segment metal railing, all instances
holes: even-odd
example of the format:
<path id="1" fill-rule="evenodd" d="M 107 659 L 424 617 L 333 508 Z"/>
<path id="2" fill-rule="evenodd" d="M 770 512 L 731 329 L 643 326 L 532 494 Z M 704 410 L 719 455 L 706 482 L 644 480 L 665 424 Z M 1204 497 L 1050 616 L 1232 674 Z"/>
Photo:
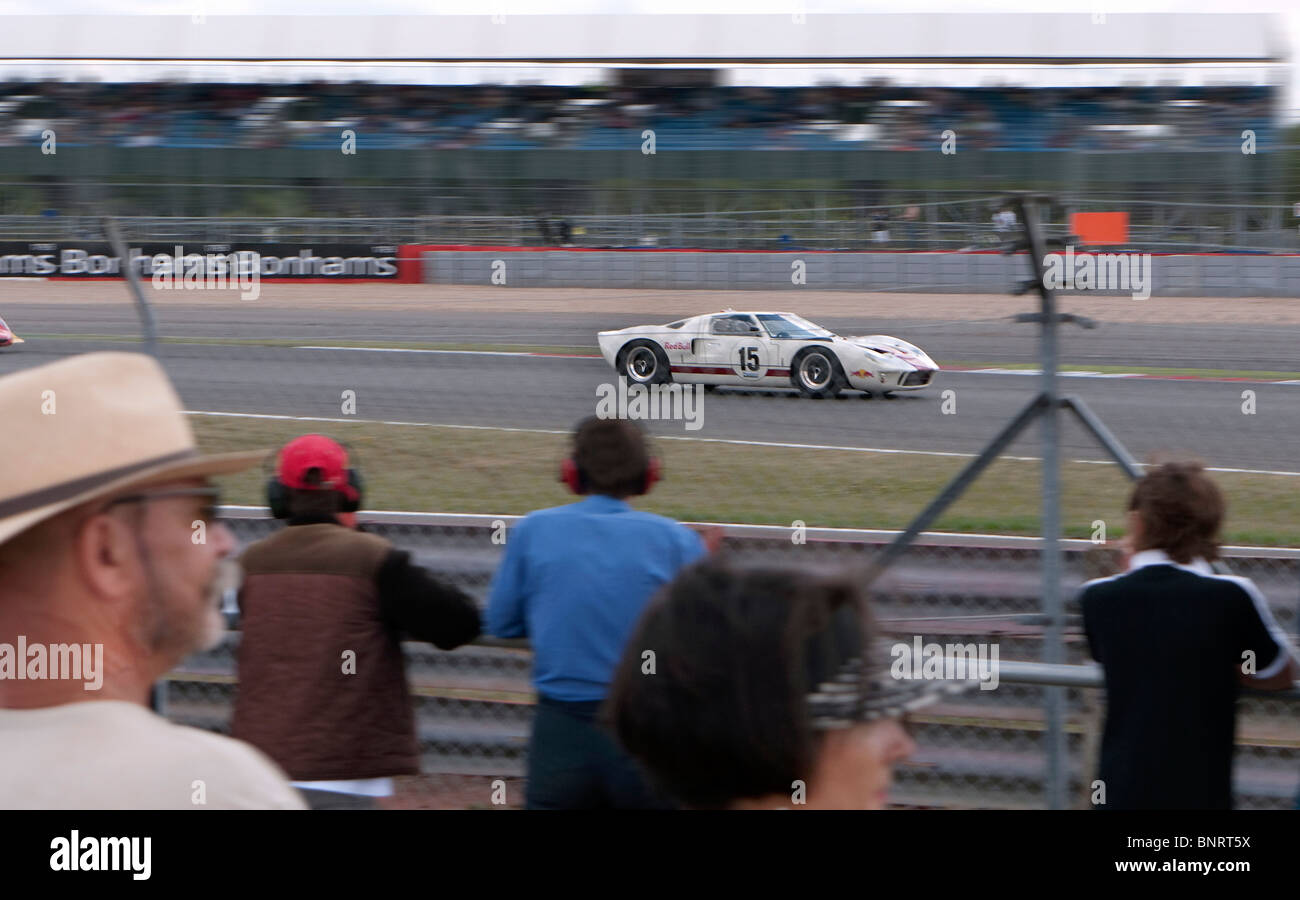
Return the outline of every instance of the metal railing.
<path id="1" fill-rule="evenodd" d="M 893 802 L 907 806 L 1005 808 L 1039 807 L 1052 792 L 1041 751 L 1043 721 L 1033 715 L 1047 686 L 1063 690 L 1069 699 L 1067 743 L 1070 762 L 1065 790 L 1072 808 L 1086 808 L 1088 787 L 1093 779 L 1101 710 L 1101 671 L 1094 665 L 1055 665 L 1002 659 L 997 668 L 999 687 L 992 691 L 971 690 L 910 716 L 919 750 L 899 768 Z M 520 779 L 527 771 L 527 746 L 536 699 L 529 681 L 532 654 L 516 643 L 486 638 L 449 653 L 418 644 L 404 644 L 421 754 L 422 782 L 435 796 L 469 775 L 492 779 Z M 1239 808 L 1290 808 L 1300 776 L 1300 741 L 1278 737 L 1278 726 L 1296 720 L 1300 687 L 1278 692 L 1242 691 L 1235 777 Z M 163 684 L 161 712 L 181 723 L 228 733 L 237 681 L 238 634 L 231 634 L 219 647 L 170 674 Z"/>
<path id="2" fill-rule="evenodd" d="M 997 690 L 970 690 L 914 715 L 918 753 L 899 769 L 895 801 L 903 805 L 1005 808 L 1042 807 L 1054 792 L 1046 762 L 1044 692 L 1052 688 L 1064 692 L 1065 782 L 1059 787 L 1075 807 L 1083 807 L 1092 776 L 1102 699 L 1100 668 L 1087 661 L 1077 614 L 1065 617 L 1065 664 L 1037 663 L 1047 622 L 1041 612 L 1040 538 L 974 534 L 925 533 L 872 586 L 872 603 L 882 632 L 898 639 L 941 643 L 997 642 L 1001 652 Z M 404 644 L 422 754 L 424 802 L 457 804 L 464 789 L 486 805 L 488 790 L 472 780 L 518 779 L 524 774 L 534 699 L 527 642 L 486 637 L 449 653 L 418 643 Z M 362 526 L 412 553 L 415 560 L 483 602 L 502 548 L 492 540 L 493 531 L 515 524 L 517 515 L 368 512 L 359 515 Z M 1300 772 L 1300 691 L 1242 693 L 1238 728 L 1237 803 L 1245 808 L 1283 808 L 1292 805 Z M 876 559 L 898 531 L 809 527 L 804 544 L 792 543 L 790 527 L 722 523 L 722 551 L 740 562 L 785 563 L 820 568 L 857 567 Z M 234 629 L 217 649 L 190 659 L 168 677 L 161 701 L 172 719 L 220 731 L 228 730 L 237 679 L 238 632 Z M 1300 581 L 1300 548 L 1228 547 L 1224 554 L 1234 571 L 1257 582 L 1284 628 L 1297 631 L 1296 588 Z M 1062 593 L 1073 597 L 1083 580 L 1110 572 L 1108 551 L 1088 540 L 1063 540 Z M 224 507 L 220 514 L 242 544 L 258 539 L 281 527 L 260 507 Z"/>
<path id="3" fill-rule="evenodd" d="M 579 248 L 670 248 L 800 250 L 995 250 L 1002 240 L 987 217 L 965 208 L 964 215 L 945 210 L 943 217 L 904 219 L 898 207 L 879 207 L 891 215 L 878 231 L 871 217 L 873 206 L 854 209 L 795 209 L 707 215 L 681 214 L 576 215 L 563 217 L 571 232 L 563 246 Z M 525 247 L 562 245 L 555 228 L 546 236 L 537 218 L 529 216 L 429 216 L 361 218 L 312 217 L 262 217 L 258 218 L 121 216 L 117 220 L 128 241 L 186 245 L 288 243 L 428 244 Z M 1284 252 L 1300 251 L 1300 232 L 1294 226 L 1290 208 L 1262 205 L 1226 213 L 1214 206 L 1170 210 L 1163 225 L 1135 220 L 1130 226 L 1129 247 L 1155 252 L 1205 252 L 1238 250 Z M 0 241 L 70 243 L 103 241 L 100 216 L 50 216 L 0 215 Z M 1044 223 L 1053 233 L 1068 233 L 1068 217 Z M 1079 201 L 1078 208 L 1099 208 L 1104 203 Z M 1111 208 L 1127 208 L 1121 200 Z"/>

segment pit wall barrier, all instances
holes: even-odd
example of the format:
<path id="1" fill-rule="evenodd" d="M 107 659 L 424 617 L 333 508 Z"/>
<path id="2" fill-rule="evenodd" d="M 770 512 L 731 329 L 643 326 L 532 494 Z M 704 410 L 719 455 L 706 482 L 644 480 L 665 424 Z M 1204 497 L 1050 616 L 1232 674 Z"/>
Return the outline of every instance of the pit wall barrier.
<path id="1" fill-rule="evenodd" d="M 398 280 L 409 282 L 494 285 L 524 288 L 547 287 L 706 290 L 825 290 L 1003 294 L 1013 291 L 1031 275 L 1026 255 L 991 252 L 910 252 L 607 250 L 409 245 L 402 248 Z M 1138 258 L 1113 263 L 1105 251 L 1075 251 L 1072 257 L 1062 254 L 1059 272 L 1078 271 L 1090 254 L 1097 272 L 1106 271 L 1107 288 L 1091 288 L 1086 293 L 1173 297 L 1300 297 L 1300 255 L 1204 254 L 1118 254 Z M 1118 276 L 1127 265 L 1128 282 Z"/>

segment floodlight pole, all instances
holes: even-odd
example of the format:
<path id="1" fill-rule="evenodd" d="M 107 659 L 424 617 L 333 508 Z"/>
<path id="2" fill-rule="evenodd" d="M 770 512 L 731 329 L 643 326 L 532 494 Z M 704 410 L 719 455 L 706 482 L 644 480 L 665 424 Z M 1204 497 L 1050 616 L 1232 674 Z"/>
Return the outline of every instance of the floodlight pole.
<path id="1" fill-rule="evenodd" d="M 1044 663 L 1061 663 L 1064 657 L 1064 617 L 1061 587 L 1063 569 L 1060 541 L 1060 409 L 1070 413 L 1119 466 L 1130 481 L 1142 477 L 1141 467 L 1081 398 L 1059 393 L 1059 350 L 1057 326 L 1067 322 L 1094 329 L 1096 323 L 1082 315 L 1058 313 L 1054 294 L 1043 279 L 1047 245 L 1038 216 L 1038 204 L 1049 198 L 1025 193 L 1012 193 L 1007 201 L 1019 211 L 1025 230 L 1026 240 L 1006 245 L 1005 251 L 1028 250 L 1033 278 L 1021 284 L 1017 294 L 1035 290 L 1041 298 L 1041 312 L 1016 314 L 1014 321 L 1040 324 L 1042 374 L 1041 389 L 912 521 L 906 529 L 870 561 L 861 577 L 863 588 L 870 586 L 965 490 L 1033 422 L 1042 416 L 1042 613 L 1047 622 L 1043 646 Z M 1048 805 L 1054 809 L 1065 808 L 1069 783 L 1065 723 L 1065 688 L 1058 686 L 1044 687 L 1048 771 L 1046 780 Z M 1231 574 L 1225 564 L 1217 560 L 1212 566 L 1220 573 Z"/>
<path id="2" fill-rule="evenodd" d="M 1039 407 L 1042 427 L 1041 516 L 1042 545 L 1041 558 L 1043 584 L 1042 607 L 1047 623 L 1043 646 L 1043 662 L 1050 664 L 1064 663 L 1063 631 L 1064 613 L 1061 592 L 1062 561 L 1060 543 L 1060 399 L 1058 385 L 1058 316 L 1054 293 L 1043 278 L 1046 252 L 1035 200 L 1018 194 L 1013 199 L 1024 223 L 1034 284 L 1041 298 L 1040 340 L 1042 369 L 1042 403 Z M 1065 737 L 1065 691 L 1061 686 L 1046 686 L 1044 690 L 1048 770 L 1047 795 L 1049 809 L 1065 808 L 1068 757 Z"/>
<path id="3" fill-rule="evenodd" d="M 1006 247 L 1006 251 L 1027 250 L 1033 278 L 1021 284 L 1019 293 L 1035 290 L 1041 299 L 1040 312 L 1015 315 L 1014 321 L 1039 324 L 1042 362 L 1041 389 L 940 492 L 894 541 L 875 556 L 862 575 L 864 587 L 869 585 L 960 496 L 999 455 L 1038 418 L 1042 416 L 1042 612 L 1047 624 L 1044 636 L 1044 662 L 1059 663 L 1064 659 L 1064 613 L 1061 586 L 1063 568 L 1061 552 L 1060 409 L 1071 413 L 1132 480 L 1142 475 L 1135 460 L 1080 398 L 1060 395 L 1058 325 L 1070 322 L 1090 329 L 1096 323 L 1082 316 L 1057 313 L 1056 298 L 1044 281 L 1046 244 L 1038 216 L 1038 204 L 1048 198 L 1018 192 L 1007 199 L 1019 212 L 1027 237 Z M 1060 686 L 1044 687 L 1047 752 L 1047 798 L 1050 809 L 1065 808 L 1068 790 L 1068 756 L 1065 732 L 1065 692 Z"/>
<path id="4" fill-rule="evenodd" d="M 145 298 L 138 278 L 131 264 L 127 248 L 113 216 L 104 216 L 103 226 L 114 253 L 121 262 L 125 279 L 134 300 L 140 320 L 146 352 L 156 358 L 158 354 L 157 328 L 151 305 Z"/>

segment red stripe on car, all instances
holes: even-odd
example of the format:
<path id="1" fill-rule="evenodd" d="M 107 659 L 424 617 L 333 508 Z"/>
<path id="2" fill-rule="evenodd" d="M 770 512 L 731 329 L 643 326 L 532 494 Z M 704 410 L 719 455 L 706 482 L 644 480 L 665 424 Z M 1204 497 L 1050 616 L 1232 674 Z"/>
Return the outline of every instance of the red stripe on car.
<path id="1" fill-rule="evenodd" d="M 734 369 L 725 367 L 682 365 L 675 365 L 670 367 L 671 371 L 676 373 L 693 374 L 726 375 L 732 375 L 737 374 Z M 770 376 L 788 376 L 791 371 L 787 368 L 767 368 L 765 375 Z"/>

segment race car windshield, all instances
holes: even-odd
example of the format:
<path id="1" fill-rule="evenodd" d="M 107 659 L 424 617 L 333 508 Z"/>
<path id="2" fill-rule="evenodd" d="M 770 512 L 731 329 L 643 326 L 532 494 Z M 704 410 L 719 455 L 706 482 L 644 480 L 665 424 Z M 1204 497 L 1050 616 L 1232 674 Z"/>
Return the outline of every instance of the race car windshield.
<path id="1" fill-rule="evenodd" d="M 756 316 L 772 338 L 779 339 L 802 339 L 825 338 L 834 336 L 831 332 L 795 315 L 760 314 Z"/>

